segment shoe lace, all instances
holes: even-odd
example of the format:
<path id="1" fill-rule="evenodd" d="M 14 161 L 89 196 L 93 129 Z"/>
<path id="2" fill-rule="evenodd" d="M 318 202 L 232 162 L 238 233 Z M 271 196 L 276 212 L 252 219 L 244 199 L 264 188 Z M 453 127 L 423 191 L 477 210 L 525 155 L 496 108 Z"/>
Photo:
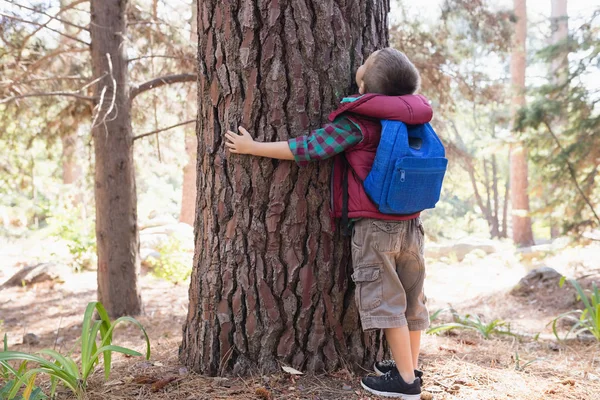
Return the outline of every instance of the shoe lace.
<path id="1" fill-rule="evenodd" d="M 383 380 L 388 381 L 392 380 L 393 379 L 391 371 L 389 371 L 385 373 L 382 377 Z"/>
<path id="2" fill-rule="evenodd" d="M 381 361 L 380 365 L 386 367 L 395 367 L 396 365 L 395 361 L 394 360 L 388 359 L 389 360 L 385 360 Z"/>

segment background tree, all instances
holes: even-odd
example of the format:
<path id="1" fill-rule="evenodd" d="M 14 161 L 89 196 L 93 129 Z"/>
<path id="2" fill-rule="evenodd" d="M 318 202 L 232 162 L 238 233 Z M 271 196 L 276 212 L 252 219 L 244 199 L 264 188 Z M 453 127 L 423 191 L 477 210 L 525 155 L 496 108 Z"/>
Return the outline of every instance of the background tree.
<path id="1" fill-rule="evenodd" d="M 193 225 L 196 208 L 196 194 L 197 166 L 196 162 L 197 158 L 197 140 L 195 132 L 191 130 L 186 130 L 185 141 L 185 148 L 188 160 L 183 169 L 183 176 L 182 193 L 181 208 L 179 220 L 186 223 Z M 198 40 L 197 24 L 198 12 L 197 0 L 192 0 L 192 11 L 190 41 L 195 44 Z M 188 99 L 189 105 L 194 105 L 196 102 L 197 92 L 189 90 Z"/>
<path id="2" fill-rule="evenodd" d="M 393 45 L 405 51 L 420 70 L 422 80 L 421 91 L 434 103 L 435 117 L 433 123 L 445 145 L 451 160 L 442 195 L 442 201 L 436 209 L 424 213 L 430 237 L 439 238 L 453 234 L 446 229 L 448 222 L 456 226 L 457 220 L 466 220 L 467 227 L 474 216 L 486 222 L 490 237 L 507 237 L 508 187 L 508 148 L 503 132 L 509 128 L 508 112 L 510 104 L 507 94 L 510 77 L 505 73 L 498 76 L 492 72 L 492 65 L 501 70 L 507 69 L 513 25 L 510 21 L 512 14 L 508 10 L 495 7 L 484 1 L 451 0 L 443 3 L 439 20 L 425 25 L 418 17 L 410 16 L 410 8 L 401 2 L 399 16 L 391 31 L 391 40 Z"/>
<path id="3" fill-rule="evenodd" d="M 559 215 L 563 232 L 580 233 L 587 229 L 600 226 L 600 213 L 597 209 L 600 202 L 600 194 L 597 183 L 598 169 L 600 162 L 600 154 L 598 143 L 600 143 L 600 118 L 597 111 L 598 89 L 592 83 L 592 76 L 597 75 L 600 56 L 599 23 L 600 11 L 598 7 L 592 16 L 583 21 L 564 39 L 558 39 L 538 52 L 538 58 L 553 69 L 559 68 L 558 77 L 536 87 L 531 91 L 534 101 L 520 112 L 518 120 L 521 136 L 534 151 L 531 159 L 537 167 L 544 182 L 554 189 L 547 208 L 541 211 Z M 560 23 L 566 23 L 565 17 L 553 20 L 559 23 L 555 25 L 561 32 Z M 560 70 L 568 62 L 567 75 L 563 79 Z M 572 60 L 567 57 L 568 53 L 573 55 Z"/>
<path id="4" fill-rule="evenodd" d="M 518 140 L 512 145 L 510 155 L 510 170 L 512 218 L 512 237 L 517 246 L 530 246 L 534 244 L 529 205 L 528 180 L 527 148 Z M 511 59 L 512 111 L 511 115 L 514 120 L 519 109 L 525 105 L 525 86 L 526 52 L 527 23 L 526 0 L 514 0 L 515 30 Z"/>
<path id="5" fill-rule="evenodd" d="M 235 374 L 244 374 L 255 368 L 266 371 L 279 369 L 279 361 L 310 371 L 338 368 L 345 362 L 351 365 L 371 365 L 381 348 L 381 334 L 363 334 L 360 329 L 351 286 L 348 281 L 349 258 L 338 230 L 333 229 L 329 216 L 330 163 L 318 163 L 300 171 L 292 162 L 226 155 L 222 138 L 226 129 L 244 125 L 261 141 L 283 140 L 306 133 L 308 129 L 318 127 L 343 96 L 352 92 L 355 70 L 371 51 L 387 44 L 387 22 L 388 2 L 384 0 L 354 2 L 305 0 L 272 2 L 243 0 L 235 3 L 212 0 L 199 3 L 199 48 L 198 201 L 194 266 L 190 289 L 190 304 L 180 354 L 182 362 L 199 372 L 214 375 L 233 370 Z"/>
<path id="6" fill-rule="evenodd" d="M 196 80 L 193 73 L 172 73 L 178 69 L 194 70 L 191 58 L 179 47 L 174 28 L 156 16 L 159 0 L 152 0 L 150 13 L 143 6 L 128 7 L 129 2 L 92 2 L 92 13 L 87 8 L 89 2 L 75 0 L 51 5 L 11 3 L 12 13 L 2 15 L 10 24 L 2 31 L 4 40 L 10 46 L 3 55 L 3 67 L 7 72 L 0 102 L 24 114 L 37 110 L 29 121 L 32 125 L 44 120 L 41 136 L 29 135 L 29 141 L 45 141 L 61 139 L 65 163 L 63 177 L 71 176 L 73 135 L 85 124 L 93 131 L 93 138 L 103 137 L 102 141 L 95 141 L 95 155 L 90 163 L 96 166 L 96 226 L 98 235 L 99 297 L 112 315 L 135 314 L 141 310 L 135 277 L 139 268 L 139 249 L 137 231 L 137 204 L 133 155 L 133 140 L 153 136 L 160 159 L 159 132 L 195 121 L 191 119 L 165 128 L 164 114 L 158 127 L 159 102 L 144 93 L 167 84 Z M 131 119 L 138 124 L 144 124 L 153 113 L 153 129 L 150 133 L 133 135 Z M 132 110 L 132 100 L 138 96 L 143 103 L 151 102 L 151 107 L 140 107 L 144 112 Z M 32 189 L 30 199 L 38 203 L 37 192 Z M 94 42 L 93 57 L 89 58 L 90 42 Z M 108 15 L 110 24 L 97 24 Z M 60 56 L 85 54 L 81 59 Z M 128 85 L 131 78 L 144 83 Z M 175 115 L 185 117 L 185 107 Z M 34 171 L 32 158 L 27 169 Z M 190 34 L 189 28 L 185 37 L 186 43 Z M 39 109 L 47 111 L 46 115 L 40 113 Z"/>

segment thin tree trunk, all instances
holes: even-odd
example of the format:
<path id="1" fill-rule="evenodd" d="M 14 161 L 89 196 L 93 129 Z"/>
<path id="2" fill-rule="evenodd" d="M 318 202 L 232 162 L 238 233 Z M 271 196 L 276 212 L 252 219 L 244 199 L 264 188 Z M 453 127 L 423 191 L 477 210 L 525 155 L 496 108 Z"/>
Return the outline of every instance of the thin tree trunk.
<path id="1" fill-rule="evenodd" d="M 98 297 L 111 316 L 140 314 L 141 309 L 141 299 L 137 281 L 139 270 L 139 244 L 136 207 L 136 190 L 132 146 L 131 112 L 125 55 L 126 21 L 126 0 L 91 0 L 92 69 L 94 78 L 104 77 L 94 86 L 94 96 L 98 98 L 92 127 L 95 153 L 95 183 L 96 227 L 98 258 Z"/>
<path id="2" fill-rule="evenodd" d="M 77 153 L 78 147 L 78 138 L 77 134 L 78 126 L 78 119 L 71 117 L 67 120 L 62 122 L 63 131 L 61 132 L 62 152 L 63 183 L 71 185 L 76 183 L 81 176 L 82 171 L 78 161 Z M 73 60 L 60 58 L 55 68 L 61 71 L 71 71 L 72 65 L 70 64 Z M 74 30 L 72 26 L 67 23 L 63 23 L 63 31 L 74 37 Z M 62 35 L 59 39 L 61 47 L 67 46 L 69 39 Z M 68 0 L 60 0 L 60 6 L 63 10 L 68 4 Z M 68 12 L 64 12 L 62 18 L 68 18 Z"/>
<path id="3" fill-rule="evenodd" d="M 510 191 L 510 178 L 507 178 L 505 184 L 504 200 L 503 207 L 502 230 L 500 238 L 508 238 L 508 210 Z"/>
<path id="4" fill-rule="evenodd" d="M 63 182 L 65 184 L 73 184 L 77 182 L 81 175 L 81 169 L 78 164 L 76 156 L 77 144 L 77 132 L 76 131 L 61 135 L 62 149 L 62 160 Z"/>
<path id="5" fill-rule="evenodd" d="M 498 178 L 497 163 L 496 156 L 492 155 L 491 159 L 492 169 L 492 182 L 493 202 L 493 206 L 492 217 L 493 221 L 492 232 L 492 237 L 500 237 L 499 208 Z"/>
<path id="6" fill-rule="evenodd" d="M 306 371 L 324 371 L 346 365 L 368 367 L 383 351 L 381 332 L 365 333 L 361 331 L 351 283 L 348 278 L 349 260 L 348 244 L 332 226 L 329 216 L 329 180 L 332 163 L 319 163 L 299 170 L 294 163 L 226 154 L 222 137 L 226 129 L 243 125 L 260 141 L 286 140 L 321 125 L 342 96 L 351 92 L 354 72 L 366 56 L 378 47 L 387 45 L 388 0 L 362 0 L 351 2 L 336 0 L 241 0 L 237 2 L 206 0 L 199 5 L 199 36 L 198 207 L 195 227 L 196 251 L 190 290 L 189 309 L 180 350 L 181 361 L 196 371 L 212 375 L 227 373 L 248 374 L 253 370 L 278 371 L 281 362 Z"/>
<path id="7" fill-rule="evenodd" d="M 181 204 L 180 221 L 193 225 L 195 216 L 196 204 L 197 156 L 197 138 L 195 133 L 186 131 L 185 138 L 185 148 L 188 160 L 183 170 L 182 200 Z M 193 0 L 192 5 L 193 9 L 192 13 L 191 28 L 191 36 L 190 38 L 192 42 L 197 42 L 198 38 L 197 36 L 198 16 L 197 0 Z M 188 98 L 190 105 L 196 101 L 196 90 Z"/>
<path id="8" fill-rule="evenodd" d="M 510 167 L 513 240 L 517 246 L 526 247 L 534 244 L 530 214 L 528 187 L 527 149 L 523 143 L 519 141 L 512 145 L 510 156 Z M 526 46 L 527 27 L 526 0 L 514 0 L 514 11 L 517 19 L 513 41 L 513 48 L 511 58 L 512 107 L 512 116 L 514 120 L 519 109 L 525 105 L 525 92 Z"/>
<path id="9" fill-rule="evenodd" d="M 568 48 L 565 43 L 568 38 L 568 27 L 567 0 L 551 0 L 551 44 L 564 46 L 564 51 L 560 52 L 559 56 L 553 59 L 550 66 L 549 75 L 554 85 L 566 85 L 560 92 L 559 97 L 564 97 L 568 92 L 567 84 L 568 80 Z M 551 217 L 550 224 L 550 235 L 553 239 L 559 236 L 561 229 L 557 219 Z M 564 112 L 560 112 L 553 124 L 557 127 L 557 132 L 562 132 L 566 124 L 566 116 Z M 549 193 L 556 193 L 556 184 L 550 184 Z"/>

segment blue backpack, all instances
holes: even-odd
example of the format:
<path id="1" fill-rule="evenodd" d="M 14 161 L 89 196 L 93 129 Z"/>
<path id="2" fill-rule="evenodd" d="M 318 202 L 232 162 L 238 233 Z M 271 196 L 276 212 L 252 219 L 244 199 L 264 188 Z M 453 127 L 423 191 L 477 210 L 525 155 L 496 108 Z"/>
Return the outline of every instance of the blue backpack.
<path id="1" fill-rule="evenodd" d="M 364 188 L 367 194 L 378 207 L 380 212 L 387 214 L 412 214 L 427 209 L 434 208 L 439 199 L 448 161 L 445 157 L 445 148 L 429 123 L 418 125 L 407 125 L 403 122 L 388 120 L 381 120 L 382 132 L 372 169 L 364 181 Z"/>

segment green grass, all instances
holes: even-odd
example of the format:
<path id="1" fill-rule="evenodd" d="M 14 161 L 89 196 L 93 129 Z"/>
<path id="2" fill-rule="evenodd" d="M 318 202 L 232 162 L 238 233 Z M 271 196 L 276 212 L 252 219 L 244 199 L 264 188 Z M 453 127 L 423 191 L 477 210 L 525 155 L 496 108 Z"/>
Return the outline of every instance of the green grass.
<path id="1" fill-rule="evenodd" d="M 116 352 L 132 356 L 142 356 L 142 354 L 134 350 L 112 344 L 114 328 L 122 322 L 128 322 L 138 326 L 144 335 L 146 343 L 146 359 L 150 358 L 150 341 L 144 328 L 136 319 L 129 317 L 121 317 L 111 323 L 105 308 L 98 302 L 90 302 L 86 308 L 83 320 L 81 336 L 79 340 L 81 353 L 79 364 L 69 356 L 64 356 L 53 349 L 44 349 L 35 354 L 31 354 L 22 352 L 8 351 L 5 338 L 4 351 L 0 352 L 0 365 L 3 369 L 8 367 L 10 373 L 15 376 L 15 382 L 8 392 L 5 398 L 9 400 L 17 398 L 17 394 L 21 387 L 26 386 L 22 397 L 27 399 L 26 395 L 33 387 L 37 374 L 47 374 L 51 380 L 50 396 L 54 395 L 57 385 L 60 383 L 70 390 L 79 399 L 83 398 L 89 378 L 96 365 L 102 362 L 104 367 L 105 379 L 108 380 L 111 370 L 112 353 Z M 9 366 L 8 361 L 21 361 L 21 367 L 16 371 Z M 38 366 L 31 369 L 26 369 L 27 363 L 32 363 Z M 93 320 L 95 310 L 101 319 Z"/>
<path id="2" fill-rule="evenodd" d="M 499 335 L 506 335 L 517 336 L 511 332 L 510 324 L 500 319 L 495 319 L 489 323 L 482 320 L 476 315 L 467 314 L 463 317 L 453 308 L 437 310 L 431 317 L 431 321 L 436 320 L 443 312 L 450 312 L 452 316 L 453 322 L 446 323 L 430 327 L 427 331 L 428 334 L 438 334 L 452 330 L 470 330 L 478 332 L 480 335 L 486 339 L 490 339 L 494 334 Z"/>
<path id="3" fill-rule="evenodd" d="M 578 282 L 572 278 L 567 281 L 577 290 L 577 298 L 583 302 L 584 306 L 584 310 L 574 310 L 561 314 L 551 322 L 554 335 L 559 341 L 560 339 L 557 329 L 557 325 L 560 320 L 568 320 L 573 322 L 574 324 L 564 337 L 563 339 L 567 339 L 572 333 L 576 336 L 582 333 L 587 332 L 594 336 L 597 341 L 600 341 L 600 291 L 594 283 L 592 289 L 588 295 Z M 562 289 L 567 278 L 563 277 L 559 284 Z"/>

